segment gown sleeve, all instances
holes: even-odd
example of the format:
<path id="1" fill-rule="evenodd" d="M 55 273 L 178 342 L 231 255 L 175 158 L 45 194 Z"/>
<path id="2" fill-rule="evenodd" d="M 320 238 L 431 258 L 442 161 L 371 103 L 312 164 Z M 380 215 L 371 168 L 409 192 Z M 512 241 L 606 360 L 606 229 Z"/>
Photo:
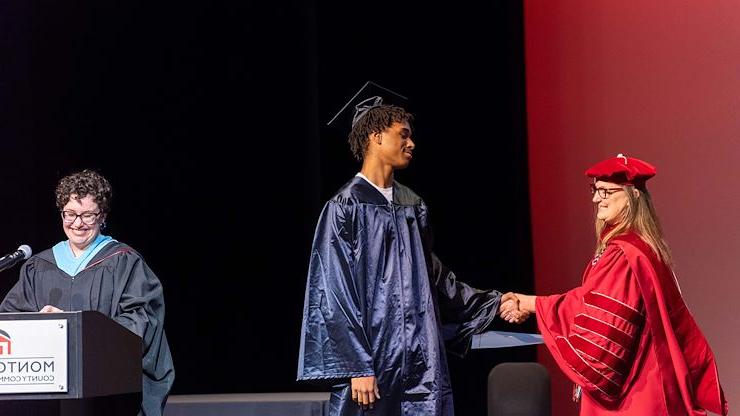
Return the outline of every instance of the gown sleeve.
<path id="1" fill-rule="evenodd" d="M 298 380 L 325 379 L 339 379 L 374 375 L 372 350 L 363 322 L 365 307 L 363 286 L 356 278 L 354 269 L 357 232 L 355 222 L 356 207 L 352 204 L 330 201 L 325 206 L 318 223 L 311 253 L 304 306 L 298 366 Z"/>
<path id="2" fill-rule="evenodd" d="M 590 266 L 582 285 L 563 294 L 548 296 L 538 296 L 536 300 L 536 313 L 538 326 L 547 347 L 564 373 L 575 383 L 582 387 L 584 392 L 602 403 L 614 403 L 619 401 L 628 386 L 628 378 L 635 363 L 645 322 L 644 307 L 638 282 L 622 250 L 615 246 L 609 246 L 600 259 Z"/>
<path id="3" fill-rule="evenodd" d="M 175 374 L 173 362 L 164 329 L 165 306 L 162 286 L 158 278 L 139 255 L 132 253 L 123 256 L 115 269 L 117 285 L 115 291 L 120 291 L 120 299 L 111 316 L 113 320 L 140 336 L 143 341 L 143 355 L 142 366 L 144 375 L 143 382 L 143 395 L 142 410 L 145 415 L 155 415 L 162 414 L 168 395 L 174 381 Z"/>
<path id="4" fill-rule="evenodd" d="M 431 277 L 437 292 L 437 298 L 443 327 L 443 331 L 448 351 L 459 356 L 465 355 L 470 347 L 472 335 L 482 332 L 491 324 L 497 313 L 502 294 L 495 290 L 482 290 L 474 288 L 459 280 L 453 272 L 443 264 L 435 254 L 431 252 Z"/>
<path id="5" fill-rule="evenodd" d="M 38 312 L 44 305 L 38 305 L 35 294 L 34 285 L 35 261 L 29 260 L 21 267 L 20 272 L 19 279 L 7 294 L 0 305 L 0 312 Z"/>

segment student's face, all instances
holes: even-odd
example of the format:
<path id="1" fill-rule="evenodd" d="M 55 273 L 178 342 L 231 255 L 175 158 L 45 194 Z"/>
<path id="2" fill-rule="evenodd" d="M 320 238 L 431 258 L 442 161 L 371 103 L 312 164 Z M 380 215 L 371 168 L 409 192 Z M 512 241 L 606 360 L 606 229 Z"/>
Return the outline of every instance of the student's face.
<path id="1" fill-rule="evenodd" d="M 415 145 L 411 137 L 412 133 L 411 128 L 408 122 L 399 123 L 395 122 L 388 128 L 375 137 L 378 144 L 378 154 L 382 161 L 390 165 L 395 169 L 402 169 L 408 166 L 412 158 L 412 155 Z"/>
<path id="2" fill-rule="evenodd" d="M 96 238 L 100 231 L 100 225 L 105 218 L 91 194 L 81 199 L 75 199 L 76 195 L 73 194 L 63 209 L 63 229 L 70 242 L 74 249 L 82 251 Z"/>
<path id="3" fill-rule="evenodd" d="M 596 215 L 598 219 L 605 221 L 608 225 L 613 225 L 617 223 L 623 218 L 623 214 L 626 210 L 629 203 L 629 199 L 623 188 L 619 184 L 603 181 L 596 181 L 592 190 L 596 190 L 593 194 L 592 201 L 596 204 L 597 210 Z"/>

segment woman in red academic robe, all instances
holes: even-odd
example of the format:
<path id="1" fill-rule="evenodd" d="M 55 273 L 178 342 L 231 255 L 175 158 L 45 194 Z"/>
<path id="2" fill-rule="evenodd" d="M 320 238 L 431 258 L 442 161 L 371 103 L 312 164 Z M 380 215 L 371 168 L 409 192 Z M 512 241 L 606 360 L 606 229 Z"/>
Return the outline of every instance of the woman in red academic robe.
<path id="1" fill-rule="evenodd" d="M 559 295 L 545 296 L 518 295 L 520 309 L 537 315 L 537 323 L 546 345 L 561 369 L 575 384 L 574 397 L 581 400 L 581 416 L 600 415 L 662 416 L 705 415 L 707 410 L 726 416 L 728 407 L 720 385 L 713 353 L 685 304 L 671 268 L 671 254 L 662 234 L 645 181 L 656 174 L 655 168 L 646 162 L 621 155 L 598 163 L 585 172 L 593 180 L 591 189 L 596 210 L 596 227 L 597 243 L 595 255 L 586 268 L 581 286 Z"/>

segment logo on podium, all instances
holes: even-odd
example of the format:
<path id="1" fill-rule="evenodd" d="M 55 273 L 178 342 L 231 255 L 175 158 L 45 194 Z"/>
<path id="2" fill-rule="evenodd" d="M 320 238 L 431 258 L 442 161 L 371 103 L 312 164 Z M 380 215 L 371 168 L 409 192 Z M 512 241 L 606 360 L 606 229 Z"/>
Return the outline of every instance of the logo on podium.
<path id="1" fill-rule="evenodd" d="M 9 334 L 1 329 L 0 330 L 0 355 L 7 355 L 11 354 L 11 338 Z"/>
<path id="2" fill-rule="evenodd" d="M 67 319 L 20 319 L 3 321 L 0 331 L 0 394 L 16 393 L 67 392 Z"/>

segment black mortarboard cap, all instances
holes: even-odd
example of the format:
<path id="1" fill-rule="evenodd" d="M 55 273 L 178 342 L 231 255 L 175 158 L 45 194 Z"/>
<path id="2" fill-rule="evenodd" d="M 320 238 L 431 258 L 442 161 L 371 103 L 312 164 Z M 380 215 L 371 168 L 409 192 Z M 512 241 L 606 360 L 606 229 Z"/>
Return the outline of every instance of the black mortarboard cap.
<path id="1" fill-rule="evenodd" d="M 406 108 L 408 98 L 394 91 L 379 85 L 371 81 L 367 81 L 354 95 L 334 116 L 326 125 L 335 126 L 342 129 L 347 127 L 352 128 L 361 117 L 370 109 L 382 105 L 393 105 Z"/>

